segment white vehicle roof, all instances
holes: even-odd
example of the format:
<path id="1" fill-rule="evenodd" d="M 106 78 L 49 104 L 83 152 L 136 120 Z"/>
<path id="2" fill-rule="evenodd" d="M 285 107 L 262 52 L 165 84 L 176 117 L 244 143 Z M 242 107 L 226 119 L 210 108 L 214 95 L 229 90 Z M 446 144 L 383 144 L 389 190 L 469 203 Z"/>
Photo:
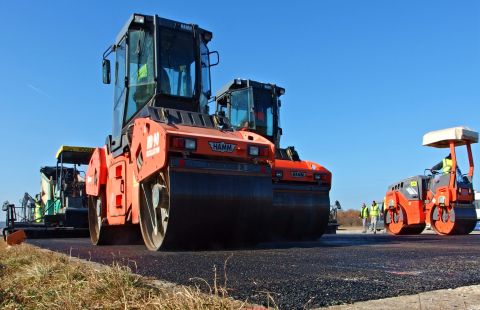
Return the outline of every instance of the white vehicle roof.
<path id="1" fill-rule="evenodd" d="M 478 142 L 479 135 L 478 132 L 472 130 L 466 127 L 454 127 L 445 129 L 433 131 L 426 133 L 423 137 L 423 145 L 432 147 L 441 148 L 448 148 L 450 141 L 454 141 L 456 146 L 465 145 L 467 141 L 472 144 Z"/>

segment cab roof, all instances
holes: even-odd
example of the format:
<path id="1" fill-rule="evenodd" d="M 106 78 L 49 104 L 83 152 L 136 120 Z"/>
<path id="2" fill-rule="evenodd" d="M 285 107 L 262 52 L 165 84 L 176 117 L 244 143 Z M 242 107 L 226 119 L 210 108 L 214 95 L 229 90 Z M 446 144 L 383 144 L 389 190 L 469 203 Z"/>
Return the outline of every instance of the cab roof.
<path id="1" fill-rule="evenodd" d="M 451 141 L 453 141 L 456 146 L 460 146 L 469 143 L 473 144 L 478 142 L 478 133 L 466 127 L 454 127 L 450 128 L 428 132 L 423 137 L 423 145 L 432 147 L 441 148 L 448 148 Z"/>
<path id="2" fill-rule="evenodd" d="M 84 164 L 84 165 L 88 164 L 93 153 L 96 148 L 88 147 L 70 146 L 62 145 L 59 149 L 56 154 L 56 158 L 58 162 L 62 161 L 63 163 L 76 164 Z"/>
<path id="3" fill-rule="evenodd" d="M 136 22 L 134 17 L 143 17 L 145 22 L 149 22 L 150 23 L 157 19 L 157 23 L 161 26 L 170 28 L 175 29 L 184 30 L 182 31 L 192 32 L 197 25 L 193 24 L 189 24 L 176 21 L 160 17 L 157 15 L 150 15 L 135 13 L 131 15 L 118 34 L 115 41 L 115 44 L 118 45 L 123 38 L 129 28 L 130 28 L 131 24 Z M 201 28 L 197 28 L 196 30 L 203 34 L 205 33 L 209 35 L 209 39 L 206 41 L 210 41 L 212 37 L 212 32 Z"/>
<path id="4" fill-rule="evenodd" d="M 223 95 L 231 90 L 244 88 L 249 87 L 260 88 L 271 89 L 275 89 L 278 97 L 285 93 L 285 89 L 276 85 L 277 84 L 266 83 L 255 81 L 254 80 L 237 78 L 233 80 L 225 85 L 216 93 L 217 99 L 223 96 Z"/>

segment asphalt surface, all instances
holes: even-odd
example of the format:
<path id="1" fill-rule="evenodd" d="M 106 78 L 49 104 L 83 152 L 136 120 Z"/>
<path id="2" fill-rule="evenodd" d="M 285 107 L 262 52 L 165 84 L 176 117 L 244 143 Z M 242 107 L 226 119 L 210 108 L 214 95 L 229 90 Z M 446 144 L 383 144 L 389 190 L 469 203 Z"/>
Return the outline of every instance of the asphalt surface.
<path id="1" fill-rule="evenodd" d="M 259 304 L 267 304 L 269 294 L 281 309 L 310 308 L 404 295 L 440 289 L 451 288 L 480 283 L 480 235 L 454 236 L 440 236 L 429 234 L 414 236 L 392 236 L 384 234 L 340 234 L 324 236 L 315 242 L 288 244 L 265 244 L 252 249 L 221 251 L 179 252 L 150 252 L 142 245 L 97 247 L 90 245 L 89 239 L 48 239 L 29 240 L 32 244 L 74 256 L 106 264 L 114 262 L 130 266 L 135 273 L 186 285 L 196 285 L 208 292 L 209 289 L 202 279 L 212 285 L 216 273 L 218 283 L 223 284 L 225 280 L 231 297 Z"/>

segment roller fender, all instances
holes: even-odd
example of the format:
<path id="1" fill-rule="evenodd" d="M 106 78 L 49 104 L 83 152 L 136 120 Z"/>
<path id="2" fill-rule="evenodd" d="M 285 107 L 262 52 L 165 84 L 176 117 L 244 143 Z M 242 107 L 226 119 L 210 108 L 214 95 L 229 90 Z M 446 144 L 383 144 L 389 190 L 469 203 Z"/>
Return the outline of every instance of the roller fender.
<path id="1" fill-rule="evenodd" d="M 137 182 L 140 182 L 166 166 L 167 151 L 167 137 L 166 132 L 162 125 L 146 118 L 140 118 L 135 121 L 132 138 L 131 148 L 134 174 Z"/>
<path id="2" fill-rule="evenodd" d="M 106 157 L 106 153 L 104 148 L 96 148 L 91 157 L 86 173 L 86 193 L 91 196 L 99 196 L 101 186 L 106 184 L 108 175 L 107 176 Z"/>

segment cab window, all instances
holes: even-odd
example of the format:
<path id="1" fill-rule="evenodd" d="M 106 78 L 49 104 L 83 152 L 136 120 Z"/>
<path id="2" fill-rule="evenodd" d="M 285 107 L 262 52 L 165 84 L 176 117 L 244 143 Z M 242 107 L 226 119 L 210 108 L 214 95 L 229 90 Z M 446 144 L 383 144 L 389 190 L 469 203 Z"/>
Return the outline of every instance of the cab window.
<path id="1" fill-rule="evenodd" d="M 256 90 L 254 93 L 255 110 L 254 112 L 255 118 L 256 132 L 263 136 L 273 136 L 274 127 L 273 120 L 273 102 L 274 102 L 271 91 L 262 89 L 260 90 Z"/>
<path id="2" fill-rule="evenodd" d="M 252 103 L 253 97 L 251 88 L 247 88 L 245 89 L 232 92 L 231 97 L 231 107 L 230 114 L 229 118 L 232 125 L 235 129 L 255 129 L 255 125 L 252 110 Z"/>
<path id="3" fill-rule="evenodd" d="M 180 32 L 166 28 L 161 30 L 160 41 L 160 61 L 161 65 L 160 80 L 160 92 L 167 95 L 192 98 L 195 93 L 195 47 L 193 34 L 186 32 Z"/>
<path id="4" fill-rule="evenodd" d="M 125 82 L 125 76 L 126 54 L 126 42 L 124 38 L 118 46 L 117 44 L 115 52 L 116 53 L 115 66 L 115 75 L 114 104 L 113 135 L 113 137 L 117 137 L 121 135 L 123 117 L 123 113 L 125 105 L 125 95 L 126 91 Z"/>
<path id="5" fill-rule="evenodd" d="M 207 45 L 202 41 L 200 45 L 201 63 L 201 89 L 202 91 L 200 95 L 200 107 L 202 112 L 208 113 L 208 100 L 211 94 L 211 85 L 210 70 L 210 66 L 209 51 Z"/>
<path id="6" fill-rule="evenodd" d="M 125 122 L 128 122 L 136 112 L 142 108 L 153 96 L 155 92 L 154 51 L 153 36 L 149 30 L 142 29 L 140 30 L 130 30 L 128 38 L 128 55 L 129 77 L 128 75 L 129 90 L 127 107 L 125 117 Z"/>

